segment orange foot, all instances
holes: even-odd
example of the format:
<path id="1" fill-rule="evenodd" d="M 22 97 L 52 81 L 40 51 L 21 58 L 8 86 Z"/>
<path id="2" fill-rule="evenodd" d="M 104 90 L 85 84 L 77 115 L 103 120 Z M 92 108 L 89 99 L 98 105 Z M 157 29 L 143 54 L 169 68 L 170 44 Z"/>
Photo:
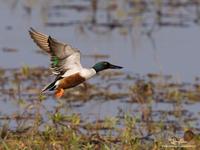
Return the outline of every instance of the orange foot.
<path id="1" fill-rule="evenodd" d="M 57 89 L 55 93 L 56 98 L 61 98 L 64 94 L 64 89 L 60 88 L 62 89 Z"/>

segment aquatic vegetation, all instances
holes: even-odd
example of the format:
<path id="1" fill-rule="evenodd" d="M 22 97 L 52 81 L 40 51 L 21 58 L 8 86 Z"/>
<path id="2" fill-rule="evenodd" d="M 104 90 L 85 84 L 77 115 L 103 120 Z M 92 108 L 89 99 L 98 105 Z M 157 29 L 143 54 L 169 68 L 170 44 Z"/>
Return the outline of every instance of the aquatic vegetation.
<path id="1" fill-rule="evenodd" d="M 179 82 L 171 75 L 166 75 L 154 73 L 150 73 L 144 75 L 120 72 L 116 71 L 112 72 L 108 71 L 101 73 L 98 77 L 82 86 L 72 89 L 66 91 L 64 97 L 60 100 L 56 100 L 51 92 L 44 94 L 39 93 L 45 84 L 53 80 L 49 68 L 39 67 L 32 68 L 26 64 L 20 68 L 7 69 L 5 68 L 0 68 L 0 145 L 0 149 L 107 149 L 153 149 L 151 150 L 169 149 L 165 146 L 171 146 L 175 149 L 184 149 L 184 146 L 191 146 L 200 149 L 200 113 L 199 109 L 200 95 L 200 78 L 196 77 L 192 83 Z M 87 32 L 102 35 L 107 35 L 112 32 L 117 32 L 123 36 L 130 36 L 135 40 L 134 34 L 147 36 L 151 40 L 154 33 L 164 27 L 180 27 L 184 28 L 194 24 L 199 25 L 199 2 L 186 0 L 127 0 L 123 1 L 117 0 L 108 1 L 100 0 L 79 0 L 75 1 L 71 0 L 50 1 L 42 0 L 2 0 L 2 5 L 7 4 L 13 13 L 17 9 L 22 9 L 22 11 L 16 11 L 16 13 L 22 12 L 24 18 L 24 12 L 30 19 L 36 10 L 42 19 L 44 26 L 49 28 L 74 26 L 79 32 L 83 34 Z M 83 56 L 92 59 L 97 60 L 110 58 L 110 55 L 93 53 L 95 54 Z M 1 52 L 11 53 L 22 51 L 2 44 Z M 5 29 L 7 33 L 16 29 L 11 25 L 6 25 Z M 42 51 L 36 51 L 38 54 Z"/>
<path id="2" fill-rule="evenodd" d="M 109 1 L 96 0 L 86 1 L 80 0 L 76 1 L 66 0 L 60 0 L 55 3 L 53 1 L 39 0 L 26 0 L 28 1 L 20 0 L 22 1 L 16 0 L 2 0 L 1 3 L 7 4 L 11 9 L 12 11 L 19 8 L 23 9 L 26 14 L 31 17 L 36 7 L 40 11 L 40 15 L 43 20 L 45 25 L 50 27 L 63 26 L 71 26 L 78 25 L 82 31 L 90 29 L 88 30 L 98 33 L 105 33 L 109 31 L 113 31 L 115 29 L 119 29 L 119 33 L 123 35 L 129 35 L 130 31 L 134 28 L 142 27 L 141 34 L 144 34 L 151 38 L 152 32 L 157 30 L 161 27 L 170 27 L 168 26 L 177 27 L 188 27 L 190 23 L 193 23 L 199 25 L 199 13 L 198 9 L 199 5 L 200 5 L 198 1 L 180 0 L 152 0 L 148 1 L 144 0 L 131 0 L 121 1 L 117 0 Z M 53 21 L 52 17 L 61 18 L 66 21 Z M 71 17 L 66 18 L 66 12 L 68 12 L 67 14 L 75 14 Z M 86 14 L 84 17 L 80 17 L 82 14 Z M 73 16 L 80 16 L 75 19 Z"/>
<path id="3" fill-rule="evenodd" d="M 14 53 L 12 52 L 17 52 L 18 50 L 14 48 L 9 48 L 6 47 L 2 48 L 2 51 L 5 52 Z"/>
<path id="4" fill-rule="evenodd" d="M 52 99 L 52 94 L 41 95 L 40 91 L 46 82 L 51 79 L 50 73 L 48 68 L 32 68 L 28 66 L 24 66 L 20 69 L 1 69 L 1 80 L 4 81 L 4 86 L 0 89 L 1 98 L 5 100 L 5 104 L 11 102 L 19 108 L 10 114 L 6 112 L 2 111 L 0 115 L 1 124 L 0 129 L 0 148 L 3 149 L 59 149 L 150 149 L 161 149 L 167 145 L 176 146 L 177 142 L 172 140 L 176 139 L 181 142 L 199 147 L 200 144 L 199 139 L 200 126 L 199 125 L 199 115 L 187 108 L 195 104 L 199 104 L 198 87 L 198 83 L 177 83 L 173 81 L 173 77 L 169 75 L 164 76 L 157 74 L 149 74 L 145 76 L 124 73 L 117 71 L 112 72 L 108 71 L 101 73 L 97 80 L 87 84 L 86 88 L 80 87 L 73 89 L 67 90 L 63 99 L 56 101 Z M 88 105 L 99 105 L 99 103 L 106 106 L 108 102 L 111 103 L 117 102 L 119 106 L 114 114 L 110 116 L 105 114 L 103 117 L 98 117 L 98 114 L 93 114 L 88 109 L 89 115 L 74 110 L 81 109 Z M 184 134 L 186 128 L 195 133 L 193 134 L 187 132 Z M 129 106 L 129 109 L 121 107 L 126 104 Z M 192 139 L 191 135 L 195 137 L 194 140 L 187 140 Z M 54 102 L 54 104 L 48 105 L 46 104 Z M 156 105 L 161 105 L 157 109 Z M 101 114 L 101 108 L 99 113 Z"/>

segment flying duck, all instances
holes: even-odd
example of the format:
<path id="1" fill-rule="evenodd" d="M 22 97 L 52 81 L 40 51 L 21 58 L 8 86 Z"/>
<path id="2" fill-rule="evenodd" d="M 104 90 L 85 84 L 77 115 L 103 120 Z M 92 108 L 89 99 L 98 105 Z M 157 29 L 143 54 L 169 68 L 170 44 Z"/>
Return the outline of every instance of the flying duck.
<path id="1" fill-rule="evenodd" d="M 51 67 L 50 68 L 52 72 L 56 77 L 54 81 L 46 86 L 42 89 L 42 92 L 45 92 L 47 90 L 51 91 L 55 90 L 55 94 L 56 98 L 61 98 L 64 94 L 64 90 L 70 88 L 74 87 L 84 82 L 89 79 L 95 75 L 99 72 L 106 69 L 121 69 L 122 67 L 111 64 L 108 62 L 104 61 L 96 63 L 92 68 L 83 68 L 80 62 L 80 52 L 79 50 L 72 47 L 68 44 L 58 41 L 50 36 L 44 34 L 36 31 L 35 29 L 31 28 L 30 28 L 29 32 L 31 37 L 36 44 L 43 50 L 48 54 L 50 55 L 51 61 Z"/>

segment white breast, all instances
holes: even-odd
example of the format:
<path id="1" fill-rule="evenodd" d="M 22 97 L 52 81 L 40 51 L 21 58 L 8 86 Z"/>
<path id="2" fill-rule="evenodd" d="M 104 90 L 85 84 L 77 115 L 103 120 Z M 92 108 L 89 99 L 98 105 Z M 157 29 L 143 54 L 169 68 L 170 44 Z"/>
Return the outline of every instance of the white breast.
<path id="1" fill-rule="evenodd" d="M 80 75 L 86 79 L 86 80 L 92 77 L 96 74 L 96 72 L 93 68 L 89 69 L 83 68 L 80 73 Z"/>

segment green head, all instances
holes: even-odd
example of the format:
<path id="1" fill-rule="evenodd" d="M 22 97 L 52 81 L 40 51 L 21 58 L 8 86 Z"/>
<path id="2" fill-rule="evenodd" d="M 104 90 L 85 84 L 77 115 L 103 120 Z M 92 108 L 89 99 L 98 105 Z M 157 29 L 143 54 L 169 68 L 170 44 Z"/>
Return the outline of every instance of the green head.
<path id="1" fill-rule="evenodd" d="M 92 68 L 95 69 L 96 72 L 99 72 L 106 69 L 120 69 L 124 67 L 114 65 L 109 63 L 110 62 L 102 61 L 104 62 L 99 62 L 95 64 Z"/>

